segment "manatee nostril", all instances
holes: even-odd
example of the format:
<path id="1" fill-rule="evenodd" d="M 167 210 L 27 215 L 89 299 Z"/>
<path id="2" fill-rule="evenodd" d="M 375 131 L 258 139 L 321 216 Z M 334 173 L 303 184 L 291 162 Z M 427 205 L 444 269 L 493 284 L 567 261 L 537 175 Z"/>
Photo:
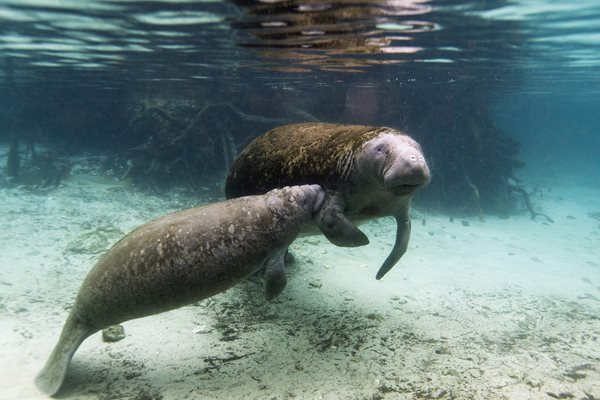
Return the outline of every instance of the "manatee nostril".
<path id="1" fill-rule="evenodd" d="M 412 155 L 408 158 L 412 161 L 416 161 L 417 159 L 417 157 L 413 155 Z"/>

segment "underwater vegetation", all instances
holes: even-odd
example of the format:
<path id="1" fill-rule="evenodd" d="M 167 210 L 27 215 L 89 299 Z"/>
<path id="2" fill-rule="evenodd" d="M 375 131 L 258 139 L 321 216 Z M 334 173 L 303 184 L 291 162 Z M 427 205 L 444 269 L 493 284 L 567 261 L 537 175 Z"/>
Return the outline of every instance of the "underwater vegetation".
<path id="1" fill-rule="evenodd" d="M 256 136 L 272 127 L 284 123 L 306 121 L 298 116 L 267 116 L 242 112 L 243 106 L 232 102 L 201 102 L 169 98 L 137 97 L 124 100 L 125 108 L 110 111 L 120 116 L 114 130 L 109 128 L 109 138 L 105 134 L 103 147 L 110 147 L 109 161 L 103 167 L 116 179 L 131 178 L 139 186 L 158 193 L 174 184 L 197 190 L 208 182 L 221 181 L 238 152 Z M 421 143 L 432 171 L 432 182 L 427 189 L 418 194 L 419 203 L 430 208 L 458 215 L 479 215 L 482 219 L 487 212 L 506 215 L 527 195 L 516 173 L 523 164 L 518 158 L 519 143 L 496 128 L 486 113 L 487 104 L 459 102 L 452 95 L 440 105 L 440 99 L 427 99 L 427 94 L 418 92 L 406 107 L 416 107 L 420 112 L 401 115 L 404 124 L 394 124 L 384 120 L 382 124 L 390 126 L 405 125 L 407 131 Z M 19 122 L 14 122 L 11 129 L 9 153 L 5 167 L 6 174 L 22 184 L 56 185 L 68 171 L 65 161 L 53 155 L 57 151 L 50 151 L 41 155 L 36 153 L 36 143 L 47 144 L 49 140 L 34 132 L 51 132 L 55 135 L 67 136 L 71 129 L 64 129 L 64 122 L 55 120 L 38 122 L 36 130 L 24 129 Z M 70 145 L 91 144 L 103 139 L 79 134 Z M 79 111 L 84 114 L 84 130 L 96 122 L 87 109 L 95 105 L 91 104 Z M 326 121 L 330 118 L 314 118 Z"/>
<path id="2" fill-rule="evenodd" d="M 109 152 L 109 159 L 102 167 L 116 179 L 131 178 L 138 186 L 158 193 L 174 185 L 180 185 L 195 191 L 209 182 L 221 183 L 235 157 L 253 138 L 275 126 L 293 122 L 304 122 L 311 119 L 325 122 L 343 119 L 344 109 L 328 110 L 327 114 L 335 116 L 321 115 L 315 110 L 284 110 L 281 105 L 265 103 L 265 113 L 243 111 L 248 106 L 237 102 L 173 98 L 166 95 L 136 95 L 123 98 L 117 107 L 88 100 L 78 111 L 82 119 L 74 125 L 68 119 L 60 118 L 64 111 L 51 109 L 62 104 L 44 104 L 45 113 L 53 117 L 35 123 L 35 128 L 23 128 L 24 112 L 14 116 L 11 126 L 9 153 L 4 171 L 18 183 L 50 185 L 58 183 L 67 172 L 65 162 L 53 154 L 64 154 L 79 146 L 92 146 Z M 432 171 L 431 185 L 417 196 L 419 203 L 432 209 L 459 215 L 479 215 L 482 219 L 486 213 L 507 215 L 524 199 L 523 184 L 517 176 L 518 169 L 525 165 L 518 159 L 519 143 L 496 127 L 487 114 L 488 103 L 461 99 L 462 93 L 448 93 L 442 98 L 438 98 L 422 88 L 410 93 L 397 110 L 381 110 L 381 126 L 400 127 L 421 143 Z M 41 156 L 35 152 L 38 144 L 54 149 Z M 30 178 L 36 168 L 40 171 L 37 179 Z M 377 94 L 384 99 L 391 94 L 383 91 Z M 473 99 L 480 98 L 472 87 Z M 391 99 L 379 103 L 394 103 Z"/>
<path id="3" fill-rule="evenodd" d="M 523 54 L 526 41 L 518 21 L 488 19 L 477 13 L 505 4 L 502 0 L 470 5 L 464 12 L 420 3 L 399 5 L 370 2 L 352 4 L 333 2 L 332 6 L 303 5 L 296 2 L 274 4 L 239 1 L 227 6 L 235 8 L 228 20 L 197 34 L 200 46 L 193 52 L 167 54 L 161 47 L 142 55 L 150 59 L 130 59 L 131 65 L 105 82 L 106 74 L 84 75 L 75 70 L 70 80 L 46 74 L 47 84 L 24 86 L 17 61 L 6 60 L 3 71 L 5 88 L 13 94 L 12 100 L 0 102 L 0 128 L 11 144 L 5 173 L 24 182 L 24 155 L 31 154 L 29 165 L 35 165 L 32 149 L 39 144 L 49 144 L 53 154 L 71 155 L 85 147 L 106 152 L 110 158 L 101 167 L 115 179 L 130 179 L 140 188 L 159 193 L 176 184 L 195 191 L 220 186 L 235 156 L 255 137 L 278 125 L 299 122 L 346 123 L 393 127 L 408 133 L 422 145 L 433 174 L 430 186 L 416 197 L 421 206 L 455 215 L 508 215 L 519 207 L 526 208 L 527 182 L 521 182 L 517 174 L 523 163 L 519 158 L 520 143 L 495 125 L 489 113 L 502 85 L 509 88 L 521 82 L 523 70 L 513 67 Z M 38 181 L 57 184 L 64 172 L 55 156 L 48 157 L 46 171 L 56 171 Z M 209 66 L 216 71 L 193 81 L 188 74 L 199 74 L 194 69 Z M 501 35 L 502 40 L 477 40 L 488 36 Z M 87 82 L 86 86 L 61 84 L 61 82 Z M 208 56 L 207 37 L 215 51 Z M 163 76 L 146 76 L 152 71 Z"/>
<path id="4" fill-rule="evenodd" d="M 43 130 L 37 120 L 37 116 L 25 115 L 20 115 L 13 120 L 9 136 L 8 151 L 6 159 L 5 172 L 6 176 L 11 182 L 28 185 L 34 185 L 45 187 L 58 185 L 68 171 L 66 163 L 56 157 L 54 151 L 45 149 L 41 151 L 37 148 L 37 144 L 47 142 L 47 132 Z"/>

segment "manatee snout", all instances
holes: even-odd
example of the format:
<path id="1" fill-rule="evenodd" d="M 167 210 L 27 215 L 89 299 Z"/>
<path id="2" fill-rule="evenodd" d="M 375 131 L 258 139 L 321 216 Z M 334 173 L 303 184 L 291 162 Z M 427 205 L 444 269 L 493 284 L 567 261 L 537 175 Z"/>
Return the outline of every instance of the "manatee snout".
<path id="1" fill-rule="evenodd" d="M 396 149 L 388 161 L 387 169 L 385 169 L 383 179 L 385 187 L 393 191 L 405 191 L 408 193 L 420 187 L 426 186 L 429 182 L 430 178 L 430 172 L 424 156 L 419 147 L 410 145 L 408 146 L 404 145 Z"/>
<path id="2" fill-rule="evenodd" d="M 310 185 L 306 185 L 294 187 L 293 190 L 295 191 L 294 195 L 298 203 L 301 207 L 312 215 L 314 215 L 320 211 L 324 203 L 325 197 L 325 192 L 320 185 L 316 184 L 312 184 Z"/>

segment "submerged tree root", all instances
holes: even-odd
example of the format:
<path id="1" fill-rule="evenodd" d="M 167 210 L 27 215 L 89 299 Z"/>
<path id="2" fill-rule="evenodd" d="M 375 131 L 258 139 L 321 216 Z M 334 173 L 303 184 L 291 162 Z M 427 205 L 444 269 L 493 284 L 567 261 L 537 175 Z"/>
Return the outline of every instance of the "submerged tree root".
<path id="1" fill-rule="evenodd" d="M 152 106 L 146 106 L 128 121 L 133 135 L 143 138 L 144 142 L 129 148 L 126 170 L 120 180 L 131 177 L 149 182 L 171 181 L 175 178 L 184 181 L 193 189 L 198 185 L 197 176 L 205 175 L 210 171 L 228 171 L 240 148 L 257 134 L 250 129 L 248 133 L 239 130 L 239 126 L 246 126 L 246 122 L 254 124 L 265 124 L 270 126 L 292 122 L 286 118 L 269 118 L 245 113 L 229 102 L 211 103 L 198 108 L 192 103 L 179 106 L 155 100 L 146 102 Z"/>
<path id="2" fill-rule="evenodd" d="M 485 216 L 482 209 L 481 204 L 479 190 L 471 181 L 468 174 L 464 168 L 463 166 L 463 168 L 464 176 L 467 184 L 470 188 L 472 191 L 475 202 L 476 209 L 478 216 L 480 222 L 485 222 Z"/>
<path id="3" fill-rule="evenodd" d="M 526 207 L 531 215 L 531 219 L 535 219 L 538 216 L 544 217 L 548 221 L 551 223 L 554 223 L 554 220 L 547 215 L 542 213 L 535 212 L 532 207 L 529 195 L 524 189 L 517 185 L 508 185 L 509 190 L 519 193 L 523 196 L 524 202 Z"/>

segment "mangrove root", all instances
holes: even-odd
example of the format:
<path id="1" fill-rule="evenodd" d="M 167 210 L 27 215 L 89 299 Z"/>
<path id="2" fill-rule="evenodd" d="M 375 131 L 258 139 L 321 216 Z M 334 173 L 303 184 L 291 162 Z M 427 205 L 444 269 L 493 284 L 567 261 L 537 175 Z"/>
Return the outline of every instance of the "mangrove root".
<path id="1" fill-rule="evenodd" d="M 485 216 L 482 209 L 480 200 L 480 196 L 478 188 L 472 183 L 467 172 L 466 171 L 463 166 L 463 168 L 464 176 L 467 184 L 473 192 L 473 196 L 475 200 L 475 204 L 478 216 L 480 222 L 485 222 Z"/>
<path id="2" fill-rule="evenodd" d="M 532 207 L 529 195 L 524 189 L 517 185 L 508 185 L 509 190 L 519 193 L 523 196 L 524 202 L 526 207 L 531 215 L 531 219 L 535 219 L 538 215 L 539 216 L 546 218 L 550 223 L 554 223 L 553 219 L 547 215 L 542 213 L 535 212 Z"/>

